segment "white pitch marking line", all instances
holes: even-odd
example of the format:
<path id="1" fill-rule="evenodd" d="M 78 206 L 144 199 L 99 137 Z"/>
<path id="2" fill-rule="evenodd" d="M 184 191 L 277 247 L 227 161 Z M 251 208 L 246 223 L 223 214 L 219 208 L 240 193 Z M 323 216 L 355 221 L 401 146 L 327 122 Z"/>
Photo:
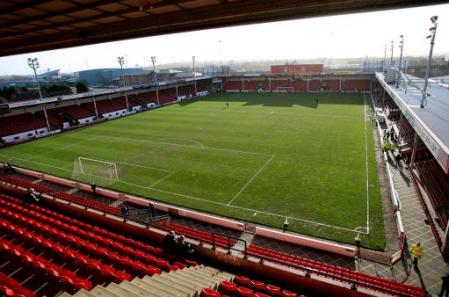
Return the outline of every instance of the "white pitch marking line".
<path id="1" fill-rule="evenodd" d="M 364 117 L 365 137 L 365 159 L 366 179 L 366 201 L 367 215 L 367 219 L 366 226 L 367 234 L 369 234 L 370 227 L 369 224 L 369 183 L 368 154 L 368 144 L 367 127 L 366 106 L 366 97 L 365 95 L 363 96 L 364 100 Z"/>
<path id="2" fill-rule="evenodd" d="M 276 155 L 272 155 L 259 169 L 250 179 L 240 190 L 238 193 L 236 193 L 228 203 L 227 206 L 231 205 L 234 200 L 243 192 L 262 171 L 273 159 L 275 156 Z"/>
<path id="3" fill-rule="evenodd" d="M 164 180 L 172 176 L 175 172 L 172 172 L 168 174 L 156 181 L 149 186 L 150 187 L 152 187 L 160 183 Z"/>
<path id="4" fill-rule="evenodd" d="M 201 148 L 205 148 L 204 144 L 203 144 L 200 142 L 196 140 L 188 138 L 184 138 L 180 137 L 181 138 L 172 137 L 168 137 L 166 138 L 162 138 L 164 139 L 168 139 L 181 140 L 185 140 L 190 141 L 196 144 Z"/>
<path id="5" fill-rule="evenodd" d="M 127 162 L 117 161 L 108 160 L 95 157 L 85 157 L 88 158 L 94 159 L 101 161 L 114 163 L 127 165 L 129 166 L 133 166 L 141 168 L 150 169 L 157 170 L 155 171 L 160 171 L 168 173 L 172 173 L 172 171 L 160 168 L 149 166 L 141 165 Z"/>
<path id="6" fill-rule="evenodd" d="M 24 159 L 19 157 L 4 155 L 5 154 L 0 154 L 0 156 L 4 157 L 4 158 L 20 160 L 21 161 L 32 163 L 48 167 L 62 170 L 67 171 L 71 171 L 69 172 L 73 171 L 68 169 L 67 168 L 55 166 L 45 163 L 37 161 L 33 161 L 28 159 Z"/>
<path id="7" fill-rule="evenodd" d="M 180 144 L 165 142 L 156 141 L 148 140 L 138 140 L 130 138 L 123 137 L 109 136 L 101 136 L 99 137 L 105 138 L 123 140 L 136 143 L 143 142 L 159 144 L 172 146 L 183 147 L 196 148 L 200 148 L 196 145 Z M 253 152 L 237 150 L 234 149 L 220 148 L 213 147 L 203 146 L 202 149 L 207 149 L 221 151 L 225 151 L 237 153 L 256 155 L 263 156 L 271 156 L 270 154 Z"/>
<path id="8" fill-rule="evenodd" d="M 243 210 L 251 212 L 258 212 L 256 213 L 267 215 L 284 218 L 286 217 L 285 215 L 259 210 L 248 208 L 238 206 L 230 205 L 229 206 L 224 203 L 213 201 L 207 199 L 176 193 L 155 188 L 147 187 L 138 184 L 122 181 L 118 181 L 121 183 L 146 189 L 155 190 L 153 191 L 169 194 L 186 198 L 194 200 L 202 201 L 214 204 L 237 209 Z M 287 219 L 312 224 L 320 226 L 324 226 L 330 228 L 344 231 L 365 234 L 369 234 L 355 230 L 358 228 L 353 229 L 322 223 L 310 220 L 302 219 L 294 217 L 288 216 Z M 39 164 L 58 169 L 68 172 L 72 172 L 73 170 L 55 166 L 48 165 L 44 163 L 39 162 L 0 154 L 0 156 L 21 160 L 27 162 Z M 102 177 L 95 176 L 95 177 L 102 178 Z"/>

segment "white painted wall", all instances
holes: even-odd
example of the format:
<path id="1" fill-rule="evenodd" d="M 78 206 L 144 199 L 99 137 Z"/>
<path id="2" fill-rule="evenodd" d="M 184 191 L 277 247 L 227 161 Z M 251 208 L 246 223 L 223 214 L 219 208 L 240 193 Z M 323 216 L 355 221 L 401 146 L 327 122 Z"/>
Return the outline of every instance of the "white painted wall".
<path id="1" fill-rule="evenodd" d="M 129 113 L 128 112 L 126 109 L 121 109 L 123 110 L 119 110 L 107 113 L 102 114 L 103 118 L 112 119 L 120 117 L 125 115 Z"/>
<path id="2" fill-rule="evenodd" d="M 94 115 L 93 117 L 91 117 L 80 119 L 78 120 L 80 124 L 85 124 L 93 122 L 95 119 Z"/>
<path id="3" fill-rule="evenodd" d="M 19 142 L 38 137 L 46 136 L 48 133 L 48 129 L 46 128 L 39 128 L 41 129 L 27 131 L 7 136 L 2 137 L 3 140 L 7 143 Z"/>

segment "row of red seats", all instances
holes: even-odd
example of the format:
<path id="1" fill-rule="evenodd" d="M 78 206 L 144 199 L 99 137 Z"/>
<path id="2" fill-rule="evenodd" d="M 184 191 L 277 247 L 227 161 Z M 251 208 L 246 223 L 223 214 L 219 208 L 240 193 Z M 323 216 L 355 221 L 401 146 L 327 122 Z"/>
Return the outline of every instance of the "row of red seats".
<path id="1" fill-rule="evenodd" d="M 224 84 L 224 90 L 242 90 L 242 85 L 241 81 L 226 81 Z"/>
<path id="2" fill-rule="evenodd" d="M 422 289 L 388 280 L 373 276 L 366 275 L 362 273 L 353 271 L 345 268 L 323 263 L 294 255 L 285 253 L 254 245 L 250 245 L 247 252 L 256 256 L 260 256 L 285 265 L 306 271 L 310 271 L 326 277 L 337 279 L 349 283 L 364 287 L 381 292 L 385 292 L 398 294 L 400 296 L 426 296 Z"/>
<path id="3" fill-rule="evenodd" d="M 11 259 L 17 259 L 25 264 L 27 263 L 31 265 L 34 269 L 39 270 L 49 276 L 75 289 L 83 289 L 90 290 L 92 287 L 92 283 L 86 279 L 79 277 L 74 273 L 55 264 L 50 263 L 49 261 L 32 253 L 27 251 L 21 247 L 17 246 L 13 243 L 4 239 L 0 238 L 0 250 L 6 252 Z"/>
<path id="4" fill-rule="evenodd" d="M 65 255 L 65 257 L 72 260 L 76 258 L 86 266 L 90 265 L 92 270 L 99 270 L 99 264 L 103 266 L 105 273 L 111 274 L 111 267 L 96 260 L 80 254 L 73 253 L 70 248 L 63 249 L 60 243 L 74 246 L 83 251 L 98 256 L 104 261 L 113 261 L 113 265 L 118 265 L 124 268 L 130 269 L 140 275 L 145 274 L 151 275 L 155 273 L 160 273 L 160 270 L 150 265 L 152 264 L 160 265 L 164 267 L 166 271 L 182 269 L 188 266 L 194 266 L 199 264 L 195 261 L 185 260 L 187 264 L 176 262 L 171 266 L 166 260 L 154 257 L 142 251 L 135 250 L 118 242 L 114 242 L 109 238 L 97 236 L 93 236 L 83 229 L 70 227 L 71 225 L 65 222 L 72 222 L 76 225 L 86 226 L 86 230 L 98 228 L 60 214 L 33 204 L 24 203 L 22 200 L 0 193 L 0 214 L 7 217 L 17 223 L 25 226 L 25 228 L 16 227 L 11 224 L 0 224 L 5 228 L 13 229 L 23 236 L 30 240 L 33 237 L 37 246 L 43 246 L 55 250 L 56 254 L 59 252 Z M 104 247 L 93 245 L 81 238 L 71 234 L 64 232 L 80 231 L 84 233 L 80 236 L 91 238 L 95 242 L 102 243 L 108 247 L 112 246 L 117 249 L 133 253 L 133 256 L 143 259 L 150 264 L 144 265 L 111 251 Z M 130 280 L 131 276 L 123 271 L 117 280 Z M 129 243 L 134 240 L 112 233 L 113 237 L 121 239 Z M 152 247 L 151 251 L 159 253 L 164 253 L 159 249 L 142 243 L 134 245 Z M 53 235 L 59 243 L 55 244 L 48 240 L 42 240 L 44 236 L 50 239 Z M 45 215 L 43 213 L 57 215 L 60 219 L 64 219 L 64 222 L 60 221 Z M 27 228 L 37 230 L 34 232 L 22 232 Z M 63 227 L 67 229 L 62 230 L 58 230 L 52 226 Z M 99 230 L 106 234 L 111 232 L 100 228 Z M 40 219 L 40 222 L 33 219 L 28 219 L 24 216 Z M 21 212 L 23 215 L 9 210 L 9 209 Z M 41 236 L 35 233 L 45 231 Z M 39 212 L 29 209 L 30 207 L 39 211 Z M 52 225 L 46 225 L 47 221 Z"/>
<path id="5" fill-rule="evenodd" d="M 127 108 L 114 101 L 106 99 L 107 100 L 95 101 L 95 105 L 94 104 L 93 102 L 84 103 L 80 105 L 82 107 L 86 109 L 87 109 L 93 113 L 95 113 L 95 106 L 96 104 L 97 111 L 99 115 L 116 111 L 124 109 L 126 109 Z"/>
<path id="6" fill-rule="evenodd" d="M 69 235 L 49 225 L 41 223 L 33 219 L 31 219 L 0 207 L 0 213 L 8 217 L 8 219 L 13 221 L 17 224 L 24 226 L 37 232 L 41 232 L 47 236 L 52 235 L 69 245 L 73 245 L 87 253 L 99 257 L 102 261 L 121 266 L 123 268 L 127 269 L 133 276 L 138 275 L 151 275 L 160 273 L 160 269 L 143 263 L 138 261 L 134 261 L 128 257 L 119 254 L 107 248 L 98 246 L 94 243 L 88 241 L 74 235 Z"/>
<path id="7" fill-rule="evenodd" d="M 6 175 L 0 176 L 0 180 L 11 183 L 18 186 L 21 186 L 28 189 L 32 188 L 38 192 L 48 194 L 56 198 L 59 198 L 68 201 L 83 205 L 87 207 L 108 213 L 116 215 L 120 215 L 121 212 L 119 208 L 110 206 L 87 198 L 81 197 L 76 195 L 54 190 L 44 185 L 27 181 L 20 178 Z"/>
<path id="8" fill-rule="evenodd" d="M 63 124 L 63 120 L 61 116 L 62 111 L 60 109 L 62 108 L 57 108 L 53 109 L 47 109 L 47 114 L 50 125 L 52 128 L 52 130 L 59 129 L 61 128 Z M 35 113 L 35 115 L 42 119 L 45 119 L 45 115 L 43 111 L 39 111 Z"/>
<path id="9" fill-rule="evenodd" d="M 128 247 L 116 244 L 112 240 L 108 241 L 87 231 L 78 228 L 41 214 L 18 205 L 3 201 L 0 205 L 0 213 L 4 214 L 19 223 L 27 225 L 31 229 L 45 232 L 58 237 L 58 239 L 63 240 L 69 244 L 75 245 L 81 249 L 100 257 L 107 261 L 121 265 L 137 273 L 151 275 L 161 273 L 160 269 L 153 266 L 155 265 L 167 271 L 171 268 L 167 261 L 142 252 L 137 252 Z M 18 211 L 22 212 L 24 215 L 4 209 L 3 205 L 11 207 Z M 121 253 L 113 252 L 110 248 L 110 244 L 117 249 L 122 248 Z M 145 258 L 146 265 L 138 260 L 131 259 L 130 255 L 140 259 Z M 94 245 L 93 243 L 78 236 L 78 234 L 90 238 L 94 240 Z M 39 219 L 40 222 L 34 219 L 23 216 L 28 215 Z M 59 230 L 52 226 L 59 226 Z M 129 252 L 124 256 L 124 251 Z M 51 225 L 47 224 L 46 222 L 53 224 Z"/>
<path id="10" fill-rule="evenodd" d="M 348 80 L 343 80 L 343 90 L 348 91 L 370 91 L 371 89 L 371 80 L 369 79 L 346 79 Z"/>
<path id="11" fill-rule="evenodd" d="M 29 290 L 21 286 L 18 282 L 11 278 L 0 272 L 0 294 L 1 292 L 4 296 L 13 297 L 35 297 L 35 294 Z"/>
<path id="12" fill-rule="evenodd" d="M 250 297 L 254 296 L 261 297 L 279 296 L 286 297 L 296 297 L 299 295 L 297 293 L 290 291 L 281 289 L 280 287 L 270 284 L 266 284 L 260 281 L 254 280 L 250 280 L 249 278 L 242 276 L 236 276 L 233 283 L 229 282 L 222 282 L 219 287 L 220 291 L 228 296 L 235 296 Z"/>
<path id="13" fill-rule="evenodd" d="M 137 99 L 138 101 L 146 104 L 151 103 L 157 103 L 156 96 L 156 92 L 154 91 L 150 92 L 148 92 L 137 95 L 130 95 L 133 96 L 137 96 Z"/>
<path id="14" fill-rule="evenodd" d="M 415 163 L 416 167 L 418 170 L 420 180 L 426 191 L 431 201 L 433 206 L 442 226 L 445 230 L 447 223 L 447 213 L 449 210 L 449 180 L 443 171 L 439 166 L 434 159 L 420 161 Z"/>
<path id="15" fill-rule="evenodd" d="M 254 280 L 250 280 L 249 278 L 242 276 L 236 276 L 233 282 L 223 281 L 219 284 L 218 291 L 213 290 L 206 288 L 202 290 L 201 295 L 203 297 L 294 297 L 303 296 L 291 291 L 281 289 L 280 287 L 273 285 L 264 283 L 260 281 Z"/>
<path id="16" fill-rule="evenodd" d="M 164 105 L 172 103 L 175 101 L 176 93 L 174 89 L 167 89 L 163 90 L 160 90 L 159 93 L 159 100 L 161 105 Z"/>
<path id="17" fill-rule="evenodd" d="M 247 81 L 243 89 L 254 92 L 258 89 L 261 88 L 265 90 L 269 89 L 269 85 L 268 81 L 264 80 L 260 81 L 249 80 L 251 81 Z"/>
<path id="18" fill-rule="evenodd" d="M 29 131 L 34 131 L 38 129 L 46 127 L 46 123 L 41 119 L 37 117 L 30 113 L 25 113 L 19 115 L 0 117 L 0 137 L 2 137 L 16 134 Z"/>
<path id="19" fill-rule="evenodd" d="M 154 256 L 138 248 L 132 247 L 124 243 L 113 238 L 92 232 L 89 228 L 82 228 L 68 223 L 64 220 L 57 219 L 36 211 L 23 207 L 19 205 L 15 205 L 10 202 L 4 201 L 3 203 L 12 207 L 16 210 L 23 212 L 24 214 L 31 215 L 36 219 L 44 223 L 50 222 L 62 230 L 73 234 L 79 236 L 83 236 L 84 238 L 88 238 L 95 241 L 101 245 L 108 247 L 112 246 L 113 247 L 122 252 L 127 254 L 132 257 L 146 260 L 151 259 L 159 259 Z M 163 258 L 160 262 L 165 261 Z M 156 255 L 158 258 L 159 256 L 157 253 Z M 166 267 L 165 263 L 163 268 Z M 2 197 L 1 193 L 0 197 Z"/>
<path id="20" fill-rule="evenodd" d="M 61 220 L 69 224 L 77 226 L 84 229 L 104 236 L 108 238 L 113 239 L 150 253 L 158 257 L 164 257 L 164 252 L 161 248 L 150 245 L 119 234 L 115 233 L 103 228 L 89 224 L 56 212 L 39 206 L 34 204 L 27 205 L 35 210 Z M 0 197 L 9 201 L 20 205 L 22 202 L 22 200 L 6 195 L 0 193 Z"/>
<path id="21" fill-rule="evenodd" d="M 63 111 L 75 119 L 81 119 L 85 118 L 94 117 L 95 115 L 95 113 L 78 105 L 74 104 L 76 105 L 66 106 L 68 107 L 63 107 Z"/>
<path id="22" fill-rule="evenodd" d="M 228 238 L 224 236 L 218 235 L 214 235 L 208 232 L 198 230 L 187 227 L 179 224 L 171 223 L 165 223 L 160 225 L 162 228 L 169 231 L 173 230 L 178 233 L 182 234 L 188 237 L 202 241 L 207 243 L 212 244 L 214 240 L 216 245 L 223 247 L 228 247 Z M 231 247 L 236 244 L 236 239 L 229 239 L 229 244 Z"/>
<path id="23" fill-rule="evenodd" d="M 195 89 L 194 85 L 188 85 L 186 86 L 182 86 L 178 88 L 178 95 L 181 96 L 187 96 L 191 95 L 194 96 L 195 94 Z M 199 91 L 198 87 L 197 90 L 198 91 Z"/>
<path id="24" fill-rule="evenodd" d="M 16 226 L 8 221 L 0 219 L 0 227 L 6 234 L 8 233 L 16 239 L 17 238 L 31 243 L 35 247 L 39 247 L 49 251 L 55 256 L 68 260 L 75 263 L 108 279 L 108 280 L 120 282 L 124 280 L 130 281 L 132 279 L 130 275 L 98 261 L 80 253 L 67 246 L 65 246 L 55 242 L 25 228 Z"/>

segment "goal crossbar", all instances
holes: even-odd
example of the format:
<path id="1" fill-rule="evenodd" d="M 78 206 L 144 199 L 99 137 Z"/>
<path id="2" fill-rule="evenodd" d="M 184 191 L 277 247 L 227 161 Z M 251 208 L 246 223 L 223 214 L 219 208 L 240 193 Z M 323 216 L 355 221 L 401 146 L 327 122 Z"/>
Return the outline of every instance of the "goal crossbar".
<path id="1" fill-rule="evenodd" d="M 281 93 L 293 93 L 294 91 L 294 87 L 277 87 L 276 90 L 276 92 Z"/>
<path id="2" fill-rule="evenodd" d="M 85 157 L 77 157 L 79 172 L 80 174 L 98 176 L 98 177 L 109 178 L 110 180 L 115 182 L 118 181 L 118 175 L 117 166 L 115 162 L 108 161 Z M 90 167 L 97 167 L 94 169 L 88 167 Z M 98 174 L 103 172 L 106 174 Z"/>

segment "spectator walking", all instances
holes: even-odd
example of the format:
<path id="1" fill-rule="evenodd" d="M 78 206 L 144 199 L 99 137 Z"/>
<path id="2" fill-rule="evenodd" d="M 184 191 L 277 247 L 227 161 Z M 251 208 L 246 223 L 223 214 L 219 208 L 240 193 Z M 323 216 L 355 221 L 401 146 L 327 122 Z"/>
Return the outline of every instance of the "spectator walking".
<path id="1" fill-rule="evenodd" d="M 122 203 L 121 207 L 121 211 L 123 216 L 128 216 L 129 212 L 129 207 L 126 202 L 126 201 Z"/>
<path id="2" fill-rule="evenodd" d="M 423 255 L 423 248 L 420 243 L 420 242 L 417 243 L 412 245 L 410 252 L 412 256 L 414 268 L 415 270 L 419 270 L 418 265 L 418 261 Z"/>

